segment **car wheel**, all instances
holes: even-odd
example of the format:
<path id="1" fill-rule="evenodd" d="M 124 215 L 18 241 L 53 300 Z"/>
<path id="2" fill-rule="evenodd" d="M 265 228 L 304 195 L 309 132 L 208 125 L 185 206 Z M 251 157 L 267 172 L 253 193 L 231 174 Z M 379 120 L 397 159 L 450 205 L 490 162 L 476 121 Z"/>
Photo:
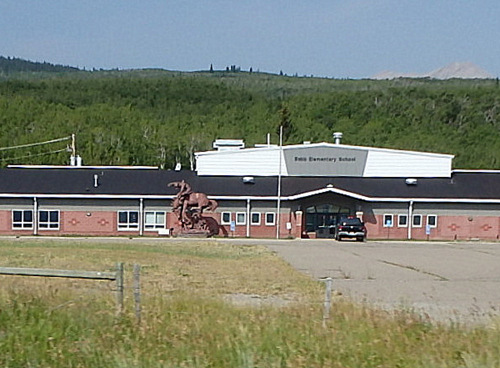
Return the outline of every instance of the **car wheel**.
<path id="1" fill-rule="evenodd" d="M 365 237 L 357 237 L 357 241 L 364 242 L 365 241 Z"/>

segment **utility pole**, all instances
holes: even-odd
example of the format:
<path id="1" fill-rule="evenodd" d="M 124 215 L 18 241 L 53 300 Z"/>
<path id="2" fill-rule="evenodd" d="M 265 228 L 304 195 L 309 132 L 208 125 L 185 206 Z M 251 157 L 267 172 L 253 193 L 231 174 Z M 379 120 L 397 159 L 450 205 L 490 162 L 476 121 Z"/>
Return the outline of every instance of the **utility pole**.
<path id="1" fill-rule="evenodd" d="M 71 146 L 72 156 L 76 158 L 76 136 L 77 135 L 73 134 L 71 136 L 72 141 Z"/>

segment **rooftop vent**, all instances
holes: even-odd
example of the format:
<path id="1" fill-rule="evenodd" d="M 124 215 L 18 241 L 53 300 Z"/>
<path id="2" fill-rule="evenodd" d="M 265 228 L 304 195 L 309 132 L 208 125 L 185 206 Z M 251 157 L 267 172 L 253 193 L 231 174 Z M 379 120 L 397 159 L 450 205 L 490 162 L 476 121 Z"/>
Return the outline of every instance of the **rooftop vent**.
<path id="1" fill-rule="evenodd" d="M 339 132 L 335 132 L 334 134 L 333 132 L 334 143 L 337 144 L 341 144 L 341 141 L 343 137 L 343 133 Z"/>
<path id="2" fill-rule="evenodd" d="M 71 155 L 70 158 L 70 166 L 74 166 L 81 167 L 82 165 L 82 160 L 81 156 L 77 155 L 78 156 Z"/>
<path id="3" fill-rule="evenodd" d="M 245 146 L 244 141 L 241 139 L 216 139 L 214 143 L 213 144 L 213 148 L 218 150 L 219 151 L 238 150 L 246 147 Z"/>
<path id="4" fill-rule="evenodd" d="M 242 178 L 243 183 L 246 184 L 254 184 L 255 182 L 255 178 L 252 176 L 246 176 Z"/>
<path id="5" fill-rule="evenodd" d="M 405 181 L 406 184 L 409 185 L 417 185 L 418 180 L 415 178 L 407 178 Z"/>

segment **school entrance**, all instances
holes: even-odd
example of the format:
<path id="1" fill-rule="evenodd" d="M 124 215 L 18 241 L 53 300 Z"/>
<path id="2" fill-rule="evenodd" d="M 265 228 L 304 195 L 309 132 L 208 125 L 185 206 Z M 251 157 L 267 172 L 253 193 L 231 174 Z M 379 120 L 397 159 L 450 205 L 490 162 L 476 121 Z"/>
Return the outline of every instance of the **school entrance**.
<path id="1" fill-rule="evenodd" d="M 341 217 L 349 216 L 351 212 L 350 208 L 331 204 L 321 204 L 317 205 L 313 205 L 306 208 L 305 214 L 306 232 L 315 232 L 317 238 L 335 238 L 336 225 Z"/>

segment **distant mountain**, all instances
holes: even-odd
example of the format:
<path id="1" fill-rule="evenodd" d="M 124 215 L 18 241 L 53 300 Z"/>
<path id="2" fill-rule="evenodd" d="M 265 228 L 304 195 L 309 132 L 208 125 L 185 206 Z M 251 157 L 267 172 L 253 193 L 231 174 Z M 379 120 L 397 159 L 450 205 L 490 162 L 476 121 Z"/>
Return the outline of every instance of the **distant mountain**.
<path id="1" fill-rule="evenodd" d="M 449 79 L 453 78 L 472 79 L 489 79 L 494 77 L 483 69 L 476 65 L 470 62 L 458 63 L 460 62 L 454 62 L 442 68 L 438 69 L 434 71 L 429 74 L 430 77 L 436 79 Z"/>
<path id="2" fill-rule="evenodd" d="M 53 64 L 45 62 L 42 63 L 38 62 L 34 62 L 18 58 L 4 57 L 0 55 L 0 74 L 8 74 L 20 72 L 58 72 L 79 71 L 79 69 L 74 67 Z"/>
<path id="3" fill-rule="evenodd" d="M 448 65 L 428 73 L 423 74 L 411 73 L 403 73 L 388 71 L 384 71 L 373 76 L 372 79 L 385 79 L 408 78 L 421 78 L 444 79 L 450 79 L 454 78 L 463 79 L 486 79 L 495 78 L 491 74 L 478 66 L 470 62 L 455 62 Z"/>

